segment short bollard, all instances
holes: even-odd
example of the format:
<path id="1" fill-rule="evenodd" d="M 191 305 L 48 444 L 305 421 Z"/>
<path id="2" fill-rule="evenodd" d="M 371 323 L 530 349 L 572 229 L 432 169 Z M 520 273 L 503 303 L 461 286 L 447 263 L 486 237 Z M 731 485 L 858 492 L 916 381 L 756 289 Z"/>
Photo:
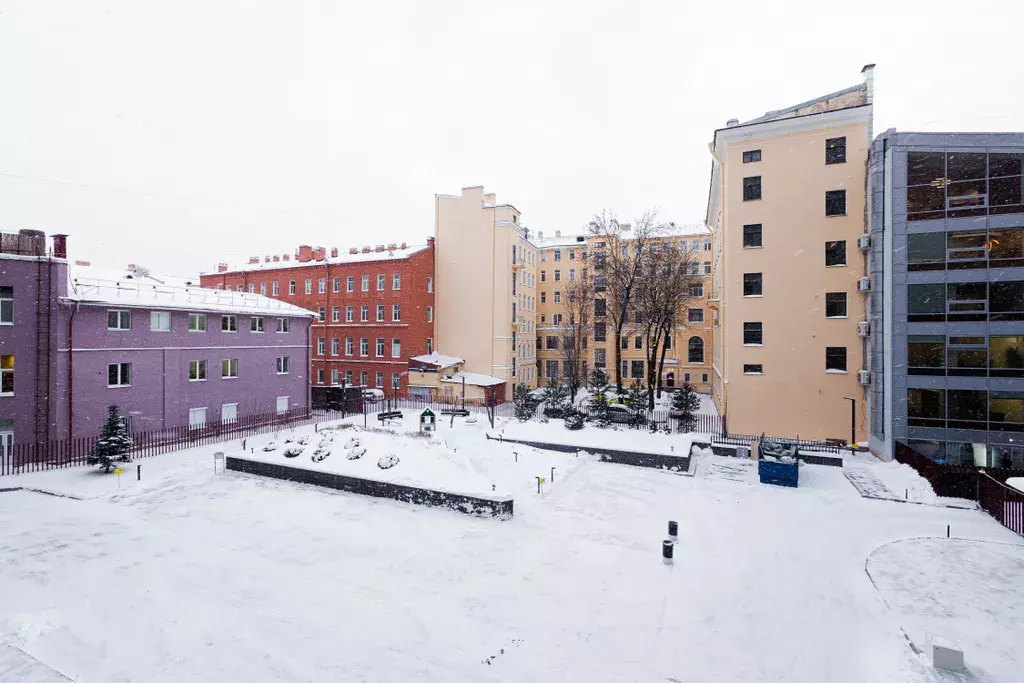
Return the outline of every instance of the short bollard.
<path id="1" fill-rule="evenodd" d="M 668 537 L 674 544 L 678 539 L 678 525 L 676 521 L 668 521 Z"/>
<path id="2" fill-rule="evenodd" d="M 670 540 L 664 540 L 662 546 L 662 551 L 663 563 L 667 565 L 672 565 L 674 560 L 673 561 L 674 543 Z"/>
<path id="3" fill-rule="evenodd" d="M 137 464 L 137 481 L 141 481 L 141 464 Z"/>
<path id="4" fill-rule="evenodd" d="M 553 484 L 554 480 L 554 477 L 555 467 L 552 467 L 551 470 L 550 480 Z"/>

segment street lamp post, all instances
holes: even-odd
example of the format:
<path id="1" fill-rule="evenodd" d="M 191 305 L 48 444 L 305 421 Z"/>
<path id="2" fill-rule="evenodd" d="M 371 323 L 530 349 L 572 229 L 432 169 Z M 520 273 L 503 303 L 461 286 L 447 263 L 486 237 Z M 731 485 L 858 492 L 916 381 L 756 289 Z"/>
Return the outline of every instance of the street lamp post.
<path id="1" fill-rule="evenodd" d="M 845 400 L 849 400 L 851 403 L 851 435 L 850 442 L 851 452 L 855 452 L 856 436 L 855 438 L 856 422 L 856 399 L 852 397 L 844 397 Z"/>

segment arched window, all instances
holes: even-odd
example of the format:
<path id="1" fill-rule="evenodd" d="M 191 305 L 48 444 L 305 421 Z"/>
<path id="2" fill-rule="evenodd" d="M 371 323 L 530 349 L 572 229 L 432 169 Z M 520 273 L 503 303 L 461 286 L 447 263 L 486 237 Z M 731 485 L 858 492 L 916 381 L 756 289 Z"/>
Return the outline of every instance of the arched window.
<path id="1" fill-rule="evenodd" d="M 703 364 L 704 360 L 704 345 L 703 341 L 700 337 L 694 336 L 689 339 L 688 344 L 688 363 Z"/>

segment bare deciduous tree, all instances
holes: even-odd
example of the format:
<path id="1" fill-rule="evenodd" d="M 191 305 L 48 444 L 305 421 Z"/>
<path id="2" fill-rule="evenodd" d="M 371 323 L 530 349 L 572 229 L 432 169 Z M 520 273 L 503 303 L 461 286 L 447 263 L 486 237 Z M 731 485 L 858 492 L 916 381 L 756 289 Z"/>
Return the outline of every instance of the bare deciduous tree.
<path id="1" fill-rule="evenodd" d="M 584 367 L 591 324 L 593 317 L 594 286 L 592 279 L 581 272 L 581 276 L 566 282 L 561 294 L 559 346 L 563 369 L 563 375 L 573 401 L 585 378 Z"/>
<path id="2" fill-rule="evenodd" d="M 604 243 L 603 249 L 595 244 L 593 265 L 596 290 L 604 292 L 607 315 L 611 321 L 614 335 L 616 387 L 619 393 L 623 393 L 623 379 L 621 371 L 621 338 L 631 331 L 630 324 L 631 315 L 637 286 L 650 242 L 654 239 L 658 228 L 656 222 L 657 210 L 649 210 L 631 224 L 621 224 L 607 211 L 596 215 L 589 225 L 589 233 L 599 242 Z"/>

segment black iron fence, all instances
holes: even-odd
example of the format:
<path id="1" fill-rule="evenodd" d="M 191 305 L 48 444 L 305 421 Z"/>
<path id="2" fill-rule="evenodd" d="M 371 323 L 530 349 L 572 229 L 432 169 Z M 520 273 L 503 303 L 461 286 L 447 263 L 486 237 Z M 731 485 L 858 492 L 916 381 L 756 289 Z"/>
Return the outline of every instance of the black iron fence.
<path id="1" fill-rule="evenodd" d="M 1008 486 L 983 471 L 979 471 L 977 475 L 978 504 L 989 514 L 1007 528 L 1018 534 L 1024 535 L 1024 493 Z"/>
<path id="2" fill-rule="evenodd" d="M 749 447 L 752 452 L 757 452 L 758 445 L 762 437 L 768 441 L 787 444 L 795 444 L 799 450 L 819 452 L 840 455 L 845 450 L 850 450 L 837 442 L 809 440 L 794 437 L 759 435 L 750 435 L 719 433 L 712 436 L 712 443 L 727 445 Z"/>

